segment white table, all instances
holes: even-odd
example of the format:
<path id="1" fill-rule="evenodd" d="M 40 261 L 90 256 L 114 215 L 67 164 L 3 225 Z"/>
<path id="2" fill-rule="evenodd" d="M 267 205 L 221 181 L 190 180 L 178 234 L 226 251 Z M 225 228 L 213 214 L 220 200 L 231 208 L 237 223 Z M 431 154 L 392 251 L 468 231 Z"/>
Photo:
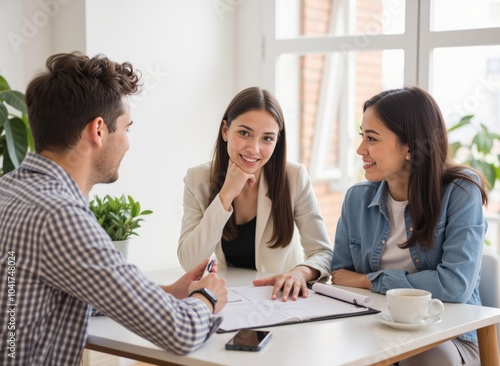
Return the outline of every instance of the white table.
<path id="1" fill-rule="evenodd" d="M 202 348 L 186 356 L 179 356 L 159 348 L 141 337 L 136 335 L 107 317 L 97 317 L 92 319 L 86 348 L 97 351 L 160 365 L 185 365 L 189 366 L 224 365 L 254 366 L 301 365 L 366 365 L 371 364 L 386 365 L 420 352 L 467 331 L 478 329 L 482 366 L 499 366 L 499 359 L 497 337 L 495 324 L 500 322 L 500 309 L 460 304 L 446 303 L 441 323 L 433 325 L 425 330 L 413 331 L 403 331 L 390 328 L 380 323 L 374 315 L 370 315 L 266 328 L 272 331 L 273 337 L 261 352 L 225 351 L 225 344 L 235 333 L 214 334 Z M 226 278 L 228 287 L 250 284 L 254 278 L 264 277 L 265 274 L 247 270 L 219 268 L 219 275 Z M 152 272 L 147 275 L 160 284 L 171 283 L 183 274 L 183 270 L 179 268 Z M 372 293 L 366 290 L 349 288 L 350 290 L 370 295 L 373 299 L 373 307 L 382 311 L 387 311 L 385 296 Z"/>

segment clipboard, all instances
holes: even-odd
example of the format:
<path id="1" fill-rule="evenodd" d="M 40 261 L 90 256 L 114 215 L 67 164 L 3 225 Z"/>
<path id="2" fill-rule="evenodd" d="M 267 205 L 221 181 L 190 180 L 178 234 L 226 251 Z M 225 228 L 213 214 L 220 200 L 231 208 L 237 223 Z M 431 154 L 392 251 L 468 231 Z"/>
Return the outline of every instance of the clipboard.
<path id="1" fill-rule="evenodd" d="M 380 313 L 380 311 L 361 304 L 361 300 L 357 298 L 355 293 L 340 289 L 340 293 L 349 293 L 356 303 L 343 299 L 331 297 L 330 295 L 319 293 L 317 290 L 324 286 L 336 288 L 332 285 L 314 286 L 306 298 L 299 297 L 296 301 L 289 300 L 284 303 L 281 299 L 271 300 L 272 286 L 244 286 L 228 288 L 228 302 L 224 308 L 219 314 L 223 319 L 217 333 L 225 333 L 245 329 L 279 326 L 304 322 L 309 322 Z"/>

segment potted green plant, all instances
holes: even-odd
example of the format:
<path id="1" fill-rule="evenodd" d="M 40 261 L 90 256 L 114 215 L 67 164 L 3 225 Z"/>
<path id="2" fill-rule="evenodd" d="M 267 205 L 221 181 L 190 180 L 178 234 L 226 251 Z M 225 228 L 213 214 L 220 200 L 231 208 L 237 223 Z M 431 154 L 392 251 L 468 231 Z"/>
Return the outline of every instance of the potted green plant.
<path id="1" fill-rule="evenodd" d="M 490 131 L 487 126 L 481 123 L 477 124 L 472 122 L 473 115 L 467 115 L 461 118 L 459 122 L 448 129 L 449 133 L 468 126 L 475 130 L 469 144 L 458 140 L 450 144 L 450 151 L 451 157 L 459 162 L 469 166 L 483 173 L 489 184 L 490 189 L 494 188 L 496 181 L 500 181 L 500 155 L 491 151 L 495 143 L 500 143 L 500 134 Z"/>
<path id="2" fill-rule="evenodd" d="M 136 230 L 140 227 L 140 223 L 145 220 L 141 216 L 152 214 L 152 210 L 145 210 L 141 211 L 140 203 L 134 200 L 130 195 L 126 196 L 124 195 L 117 197 L 106 195 L 102 198 L 95 195 L 93 199 L 89 202 L 89 207 L 94 214 L 97 220 L 110 237 L 116 247 L 124 256 L 127 260 L 128 254 L 129 239 L 133 236 L 139 235 Z"/>
<path id="3" fill-rule="evenodd" d="M 19 166 L 24 159 L 28 151 L 34 151 L 34 145 L 28 121 L 26 105 L 24 99 L 24 94 L 18 91 L 12 90 L 5 78 L 0 75 L 0 156 L 2 160 L 0 168 L 0 176 L 13 170 Z"/>

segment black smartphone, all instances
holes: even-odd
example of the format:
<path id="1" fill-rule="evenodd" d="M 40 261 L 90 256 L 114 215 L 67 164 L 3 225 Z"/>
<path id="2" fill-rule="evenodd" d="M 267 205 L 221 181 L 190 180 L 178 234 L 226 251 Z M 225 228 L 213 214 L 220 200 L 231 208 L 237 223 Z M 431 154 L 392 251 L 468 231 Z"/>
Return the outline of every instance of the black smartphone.
<path id="1" fill-rule="evenodd" d="M 271 337 L 272 333 L 270 331 L 254 330 L 244 329 L 238 331 L 234 337 L 226 343 L 226 349 L 229 350 L 257 351 L 260 351 L 264 345 L 268 342 Z"/>

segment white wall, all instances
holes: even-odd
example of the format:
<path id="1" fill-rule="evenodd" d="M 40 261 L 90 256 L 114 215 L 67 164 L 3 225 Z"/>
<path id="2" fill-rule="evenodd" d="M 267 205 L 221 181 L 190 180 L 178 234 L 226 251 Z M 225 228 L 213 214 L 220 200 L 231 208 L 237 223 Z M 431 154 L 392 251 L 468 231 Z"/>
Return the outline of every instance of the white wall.
<path id="1" fill-rule="evenodd" d="M 0 0 L 0 72 L 6 77 L 12 88 L 23 90 L 38 68 L 43 67 L 46 58 L 50 55 L 52 47 L 52 18 L 34 1 L 22 1 Z"/>
<path id="2" fill-rule="evenodd" d="M 140 235 L 131 244 L 129 259 L 144 270 L 178 266 L 176 251 L 182 215 L 183 178 L 188 167 L 209 160 L 222 114 L 233 95 L 243 87 L 259 84 L 259 58 L 253 53 L 260 52 L 259 6 L 257 1 L 210 0 L 22 0 L 0 0 L 0 52 L 0 71 L 10 81 L 12 87 L 23 90 L 36 71 L 43 68 L 46 58 L 52 53 L 79 50 L 90 55 L 103 53 L 115 61 L 129 61 L 143 73 L 144 92 L 131 98 L 133 126 L 129 132 L 131 147 L 124 159 L 120 171 L 120 179 L 114 184 L 96 186 L 90 194 L 129 194 L 141 202 L 143 207 L 154 211 L 139 230 Z M 16 48 L 4 37 L 10 33 L 24 34 L 26 41 Z M 30 22 L 40 20 L 35 33 L 29 34 L 26 18 Z M 241 43 L 237 38 L 238 33 L 245 37 Z M 236 67 L 241 61 L 245 68 Z M 53 8 L 47 8 L 46 3 L 51 3 Z M 45 17 L 48 21 L 42 26 Z"/>
<path id="3" fill-rule="evenodd" d="M 235 3 L 232 13 L 227 12 L 228 15 L 234 13 L 235 21 L 235 50 L 236 58 L 235 62 L 236 66 L 235 79 L 237 91 L 253 86 L 267 87 L 261 82 L 262 74 L 262 38 L 261 34 L 263 9 L 259 0 L 225 0 L 229 3 Z M 218 1 L 222 4 L 224 0 Z"/>

